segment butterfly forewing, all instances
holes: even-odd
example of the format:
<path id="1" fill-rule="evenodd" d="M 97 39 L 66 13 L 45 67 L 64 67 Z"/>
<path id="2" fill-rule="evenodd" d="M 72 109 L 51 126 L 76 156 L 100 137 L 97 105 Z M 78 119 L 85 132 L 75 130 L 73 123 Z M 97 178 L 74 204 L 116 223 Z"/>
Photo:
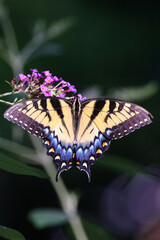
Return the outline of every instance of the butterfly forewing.
<path id="1" fill-rule="evenodd" d="M 69 107 L 68 103 L 64 102 L 66 101 L 59 100 L 56 98 L 49 99 L 48 97 L 48 99 L 44 99 L 38 100 L 40 99 L 25 100 L 17 103 L 12 106 L 5 112 L 4 117 L 10 121 L 15 123 L 23 128 L 29 132 L 39 137 L 43 137 L 45 135 L 44 134 L 43 130 L 47 127 L 51 131 L 53 131 L 63 118 L 64 116 L 62 109 L 65 109 Z"/>
<path id="2" fill-rule="evenodd" d="M 132 132 L 141 127 L 151 123 L 152 121 L 151 122 L 152 115 L 146 110 L 138 105 L 118 100 L 110 99 L 95 99 L 91 100 L 86 100 L 83 104 L 83 111 L 95 124 L 99 130 L 103 133 L 106 138 L 113 140 L 118 139 Z"/>

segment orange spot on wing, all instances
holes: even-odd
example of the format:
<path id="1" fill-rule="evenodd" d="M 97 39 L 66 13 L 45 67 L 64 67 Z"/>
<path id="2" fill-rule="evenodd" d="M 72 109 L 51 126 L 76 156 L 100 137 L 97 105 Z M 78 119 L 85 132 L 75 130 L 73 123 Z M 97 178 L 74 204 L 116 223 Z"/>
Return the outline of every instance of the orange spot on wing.
<path id="1" fill-rule="evenodd" d="M 50 143 L 50 141 L 48 140 L 44 142 L 46 143 L 44 144 L 49 145 Z"/>
<path id="2" fill-rule="evenodd" d="M 79 163 L 81 162 L 76 162 L 77 165 L 81 164 Z"/>
<path id="3" fill-rule="evenodd" d="M 52 147 L 49 151 L 50 152 L 54 152 L 56 150 Z"/>
<path id="4" fill-rule="evenodd" d="M 107 142 L 103 142 L 102 145 L 104 148 L 107 144 Z"/>
<path id="5" fill-rule="evenodd" d="M 69 165 L 72 165 L 72 162 L 69 162 Z"/>
<path id="6" fill-rule="evenodd" d="M 97 149 L 96 153 L 102 153 L 102 150 L 101 149 Z"/>

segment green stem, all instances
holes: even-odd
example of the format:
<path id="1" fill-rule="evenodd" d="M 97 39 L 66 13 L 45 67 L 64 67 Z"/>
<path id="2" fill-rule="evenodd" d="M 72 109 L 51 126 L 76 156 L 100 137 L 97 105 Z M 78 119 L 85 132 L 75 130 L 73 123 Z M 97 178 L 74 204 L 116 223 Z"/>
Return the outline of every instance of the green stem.
<path id="1" fill-rule="evenodd" d="M 0 97 L 5 97 L 6 96 L 13 95 L 17 94 L 22 93 L 27 95 L 28 91 L 27 89 L 24 91 L 10 92 L 0 94 Z"/>
<path id="2" fill-rule="evenodd" d="M 55 177 L 57 172 L 57 170 L 55 166 L 49 158 L 40 151 L 41 147 L 39 140 L 31 135 L 31 139 L 36 151 L 40 161 L 45 170 L 50 177 L 51 183 L 53 187 L 56 192 L 63 210 L 67 215 L 69 218 L 69 222 L 76 239 L 79 240 L 88 240 L 88 238 L 84 230 L 79 216 L 77 210 L 78 200 L 76 196 L 68 192 L 62 180 L 62 178 L 60 178 L 58 182 L 55 181 Z"/>
<path id="3" fill-rule="evenodd" d="M 10 18 L 9 18 L 4 6 L 3 5 L 3 1 L 0 1 L 0 17 L 1 23 L 3 30 L 6 44 L 7 44 L 8 51 L 13 53 L 16 54 L 19 52 L 18 47 L 17 40 L 16 42 L 16 37 L 12 24 L 10 20 Z"/>
<path id="4" fill-rule="evenodd" d="M 15 104 L 1 99 L 0 99 L 0 102 L 8 105 L 12 105 Z"/>
<path id="5" fill-rule="evenodd" d="M 19 53 L 18 43 L 14 29 L 7 12 L 5 9 L 5 7 L 3 5 L 3 1 L 0 1 L 0 20 L 2 27 L 4 35 L 4 37 L 6 45 L 6 53 L 4 57 L 3 55 L 3 58 L 9 65 L 11 67 L 14 74 L 15 75 L 16 75 L 21 72 L 23 72 L 23 63 L 21 59 L 21 55 Z"/>
<path id="6" fill-rule="evenodd" d="M 61 20 L 55 23 L 51 26 L 45 31 L 44 30 L 39 33 L 38 33 L 32 37 L 32 39 L 25 45 L 21 51 L 20 56 L 21 54 L 21 60 L 23 64 L 27 62 L 29 58 L 33 55 L 35 51 L 39 48 L 45 43 L 51 39 L 53 39 L 61 34 L 71 27 L 73 25 L 73 21 L 76 20 L 71 18 L 68 18 Z"/>
<path id="7" fill-rule="evenodd" d="M 6 92 L 8 93 L 4 93 L 0 94 L 0 97 L 3 97 L 8 96 L 14 94 L 13 92 Z"/>
<path id="8" fill-rule="evenodd" d="M 20 91 L 16 91 L 18 92 L 9 92 L 1 94 L 0 93 L 0 98 L 3 97 L 16 94 L 23 93 Z M 13 102 L 9 102 L 5 100 L 0 99 L 0 102 L 3 103 L 7 104 L 8 105 L 12 105 L 15 103 Z"/>
<path id="9" fill-rule="evenodd" d="M 45 170 L 50 177 L 50 179 L 51 183 L 57 194 L 61 204 L 63 210 L 67 215 L 69 218 L 69 222 L 71 226 L 73 232 L 77 240 L 88 240 L 88 239 L 85 232 L 83 227 L 79 216 L 77 210 L 78 201 L 75 195 L 68 193 L 68 192 L 61 178 L 58 183 L 55 181 L 55 177 L 57 172 L 55 168 L 55 167 L 50 159 L 43 159 L 42 164 Z"/>

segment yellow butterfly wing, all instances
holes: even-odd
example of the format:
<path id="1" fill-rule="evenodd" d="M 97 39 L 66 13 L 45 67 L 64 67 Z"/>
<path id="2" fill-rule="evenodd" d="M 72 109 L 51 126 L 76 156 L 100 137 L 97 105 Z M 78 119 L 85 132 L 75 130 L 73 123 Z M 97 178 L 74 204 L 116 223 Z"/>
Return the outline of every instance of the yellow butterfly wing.
<path id="1" fill-rule="evenodd" d="M 123 101 L 112 99 L 106 99 L 101 98 L 101 99 L 86 100 L 83 104 L 83 111 L 90 119 L 90 121 L 93 121 L 97 127 L 103 134 L 106 137 L 111 140 L 115 140 L 127 135 L 132 132 L 139 128 L 151 123 L 153 121 L 150 119 L 154 117 L 145 109 L 138 105 L 131 103 Z"/>
<path id="2" fill-rule="evenodd" d="M 101 157 L 105 151 L 109 148 L 111 140 L 115 140 L 127 135 L 128 134 L 141 127 L 151 123 L 152 115 L 146 110 L 138 105 L 122 101 L 111 99 L 105 99 L 102 98 L 98 99 L 90 99 L 82 102 L 82 109 L 81 114 L 79 120 L 79 125 L 77 134 L 76 164 L 79 169 L 85 171 L 87 174 L 90 182 L 90 165 L 94 164 L 97 158 Z"/>
<path id="3" fill-rule="evenodd" d="M 20 126 L 26 130 L 30 133 L 35 135 L 43 139 L 44 145 L 47 149 L 47 154 L 52 156 L 54 161 L 59 165 L 59 169 L 57 175 L 57 181 L 59 176 L 62 171 L 67 170 L 72 166 L 73 150 L 74 133 L 73 126 L 73 119 L 71 109 L 71 103 L 65 100 L 56 98 L 47 98 L 43 99 L 39 99 L 25 100 L 17 103 L 12 106 L 5 112 L 4 117 L 10 121 Z"/>

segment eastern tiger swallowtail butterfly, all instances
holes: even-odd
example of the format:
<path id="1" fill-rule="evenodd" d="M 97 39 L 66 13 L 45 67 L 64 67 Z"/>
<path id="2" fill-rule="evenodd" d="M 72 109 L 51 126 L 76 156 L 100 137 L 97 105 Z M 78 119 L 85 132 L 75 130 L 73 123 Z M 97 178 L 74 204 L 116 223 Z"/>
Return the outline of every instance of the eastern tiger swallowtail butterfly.
<path id="1" fill-rule="evenodd" d="M 42 138 L 48 155 L 52 156 L 53 160 L 58 166 L 58 171 L 56 177 L 57 182 L 62 171 L 70 169 L 74 165 L 82 171 L 86 172 L 88 176 L 88 180 L 90 181 L 90 165 L 95 164 L 96 160 L 103 155 L 105 151 L 109 148 L 111 140 L 115 140 L 123 137 L 141 127 L 151 123 L 151 119 L 153 116 L 146 110 L 140 106 L 132 103 L 113 99 L 105 98 L 89 99 L 81 102 L 77 96 L 74 101 L 54 97 L 50 98 L 24 100 L 13 105 L 5 112 L 4 117 L 10 121 L 22 127 L 30 133 Z"/>

